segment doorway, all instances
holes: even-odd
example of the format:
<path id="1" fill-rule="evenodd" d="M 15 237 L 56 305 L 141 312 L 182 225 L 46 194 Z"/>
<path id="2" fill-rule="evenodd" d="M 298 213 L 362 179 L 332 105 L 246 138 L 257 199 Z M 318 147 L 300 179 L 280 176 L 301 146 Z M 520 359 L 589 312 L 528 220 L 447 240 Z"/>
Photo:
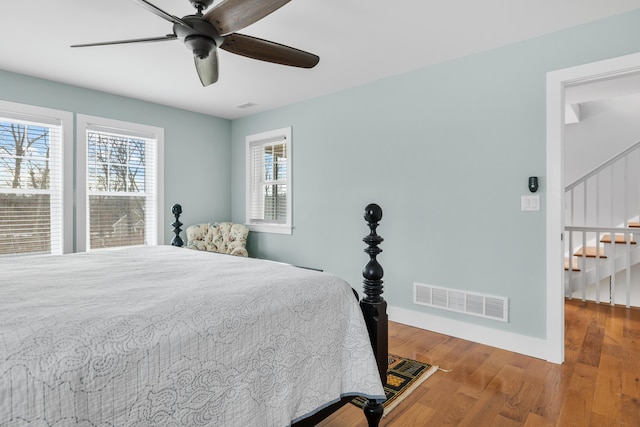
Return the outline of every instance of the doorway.
<path id="1" fill-rule="evenodd" d="M 565 92 L 567 87 L 640 74 L 640 53 L 638 53 L 550 72 L 547 75 L 547 162 L 546 179 L 547 183 L 546 208 L 546 261 L 547 327 L 548 361 L 562 363 L 564 359 L 564 194 L 564 137 L 565 115 Z"/>

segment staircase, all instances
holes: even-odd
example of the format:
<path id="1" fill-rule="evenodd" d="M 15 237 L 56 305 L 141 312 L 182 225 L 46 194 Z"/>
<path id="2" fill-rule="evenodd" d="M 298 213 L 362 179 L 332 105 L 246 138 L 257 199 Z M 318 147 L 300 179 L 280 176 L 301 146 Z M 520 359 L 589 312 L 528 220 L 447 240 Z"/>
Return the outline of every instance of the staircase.
<path id="1" fill-rule="evenodd" d="M 565 188 L 565 234 L 565 297 L 629 306 L 640 306 L 640 245 L 636 244 L 640 237 L 640 141 L 619 154 L 610 159 Z"/>

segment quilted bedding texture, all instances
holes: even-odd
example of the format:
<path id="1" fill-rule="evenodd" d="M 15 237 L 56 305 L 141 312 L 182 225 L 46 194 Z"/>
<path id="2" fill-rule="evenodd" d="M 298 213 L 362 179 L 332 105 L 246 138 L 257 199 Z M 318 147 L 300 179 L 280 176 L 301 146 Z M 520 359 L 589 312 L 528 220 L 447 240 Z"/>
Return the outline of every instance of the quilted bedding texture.
<path id="1" fill-rule="evenodd" d="M 0 426 L 285 426 L 344 396 L 362 395 L 377 399 L 385 399 L 361 311 L 347 282 L 332 275 L 271 262 L 164 246 L 127 248 L 57 256 L 43 256 L 0 259 Z"/>

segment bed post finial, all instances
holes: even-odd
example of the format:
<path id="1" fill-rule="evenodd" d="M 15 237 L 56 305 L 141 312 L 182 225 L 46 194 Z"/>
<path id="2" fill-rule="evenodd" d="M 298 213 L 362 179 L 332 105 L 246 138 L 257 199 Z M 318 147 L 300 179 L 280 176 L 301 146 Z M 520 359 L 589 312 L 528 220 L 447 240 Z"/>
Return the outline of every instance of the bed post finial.
<path id="1" fill-rule="evenodd" d="M 180 227 L 184 224 L 180 222 L 179 218 L 182 212 L 182 208 L 180 204 L 174 204 L 172 207 L 172 213 L 175 217 L 175 221 L 171 225 L 173 228 L 173 232 L 175 233 L 175 237 L 172 239 L 171 244 L 173 246 L 182 247 L 184 243 L 180 236 L 181 229 Z"/>
<path id="2" fill-rule="evenodd" d="M 386 385 L 388 361 L 388 319 L 386 311 L 387 304 L 383 297 L 383 278 L 384 270 L 375 257 L 383 251 L 377 246 L 385 240 L 376 233 L 378 223 L 382 218 L 382 210 L 379 205 L 372 203 L 365 208 L 364 218 L 367 222 L 370 229 L 370 234 L 362 239 L 368 246 L 364 251 L 370 256 L 370 260 L 363 269 L 363 285 L 365 296 L 360 302 L 372 345 L 382 383 Z M 383 414 L 382 404 L 374 401 L 367 400 L 363 408 L 369 427 L 377 426 Z"/>
<path id="3" fill-rule="evenodd" d="M 369 246 L 364 251 L 370 256 L 370 260 L 363 269 L 365 301 L 378 302 L 383 300 L 381 296 L 383 292 L 382 278 L 384 273 L 382 267 L 375 257 L 383 251 L 377 246 L 385 240 L 377 234 L 376 230 L 378 226 L 378 222 L 382 219 L 382 210 L 379 205 L 371 203 L 366 207 L 364 217 L 367 222 L 371 233 L 362 240 Z"/>

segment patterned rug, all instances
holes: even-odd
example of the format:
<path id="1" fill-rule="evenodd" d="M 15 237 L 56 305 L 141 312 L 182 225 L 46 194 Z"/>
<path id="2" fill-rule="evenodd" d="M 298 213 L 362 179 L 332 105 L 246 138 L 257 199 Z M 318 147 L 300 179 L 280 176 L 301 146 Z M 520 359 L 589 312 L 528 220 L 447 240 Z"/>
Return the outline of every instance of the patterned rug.
<path id="1" fill-rule="evenodd" d="M 383 418 L 421 384 L 438 370 L 438 366 L 432 365 L 390 354 L 388 358 L 387 383 L 384 388 L 387 399 L 383 404 L 384 410 Z M 363 406 L 366 400 L 365 398 L 357 397 L 350 402 L 359 407 Z"/>

